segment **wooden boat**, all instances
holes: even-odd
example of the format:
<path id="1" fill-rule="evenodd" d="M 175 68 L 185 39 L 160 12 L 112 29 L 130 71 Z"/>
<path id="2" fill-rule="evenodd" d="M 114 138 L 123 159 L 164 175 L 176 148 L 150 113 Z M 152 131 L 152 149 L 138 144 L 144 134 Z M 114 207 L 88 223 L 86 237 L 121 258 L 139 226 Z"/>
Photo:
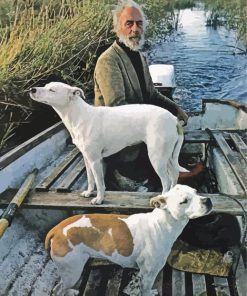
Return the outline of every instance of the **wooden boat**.
<path id="1" fill-rule="evenodd" d="M 44 235 L 48 229 L 63 218 L 78 212 L 108 212 L 126 213 L 145 212 L 153 210 L 149 207 L 149 198 L 158 194 L 154 192 L 106 192 L 106 199 L 103 205 L 97 206 L 90 204 L 90 200 L 81 198 L 79 194 L 87 185 L 85 168 L 82 156 L 71 143 L 71 139 L 63 124 L 59 122 L 6 154 L 0 158 L 0 208 L 5 209 L 28 174 L 34 169 L 38 169 L 33 188 L 17 213 L 10 228 L 7 229 L 0 241 L 0 295 L 51 295 L 51 291 L 58 279 L 58 275 L 55 267 L 44 249 L 43 243 Z M 244 213 L 238 202 L 247 210 L 247 106 L 234 101 L 202 100 L 202 112 L 191 113 L 185 132 L 184 145 L 181 154 L 181 160 L 186 159 L 187 164 L 201 161 L 208 167 L 199 190 L 212 199 L 214 212 L 226 212 L 238 216 L 244 235 L 246 230 L 246 225 L 243 219 Z M 157 278 L 155 285 L 161 295 L 246 295 L 247 288 L 246 279 L 247 272 L 244 268 L 246 247 L 238 250 L 236 259 L 228 276 L 224 277 L 218 277 L 206 274 L 198 274 L 181 271 L 172 268 L 167 264 Z M 94 261 L 89 263 L 82 277 L 82 283 L 80 287 L 81 295 L 121 295 L 123 289 L 134 270 L 123 269 L 118 266 L 107 263 Z"/>

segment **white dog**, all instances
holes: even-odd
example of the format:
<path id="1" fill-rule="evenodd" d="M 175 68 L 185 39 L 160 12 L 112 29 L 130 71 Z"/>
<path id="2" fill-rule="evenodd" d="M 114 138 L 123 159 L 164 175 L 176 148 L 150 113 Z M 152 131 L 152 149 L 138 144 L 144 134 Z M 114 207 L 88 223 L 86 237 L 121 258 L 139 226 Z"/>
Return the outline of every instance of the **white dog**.
<path id="1" fill-rule="evenodd" d="M 88 104 L 83 100 L 84 94 L 81 89 L 57 82 L 52 82 L 42 87 L 31 88 L 30 93 L 31 98 L 37 101 L 51 105 L 59 115 L 70 133 L 72 138 L 73 142 L 83 154 L 85 164 L 87 172 L 88 184 L 88 190 L 82 193 L 82 196 L 88 197 L 92 196 L 96 182 L 97 194 L 96 198 L 92 199 L 91 203 L 96 204 L 100 204 L 103 202 L 105 189 L 102 159 L 115 153 L 128 146 L 142 142 L 146 143 L 150 160 L 161 181 L 163 189 L 162 194 L 164 194 L 177 183 L 179 172 L 178 156 L 183 142 L 183 133 L 181 125 L 178 122 L 176 117 L 166 110 L 152 105 L 141 105 L 139 104 L 114 107 L 95 107 Z"/>
<path id="2" fill-rule="evenodd" d="M 61 281 L 54 289 L 55 295 L 77 295 L 78 291 L 73 288 L 79 279 L 87 260 L 91 257 L 105 259 L 109 260 L 123 267 L 134 268 L 139 268 L 138 278 L 140 279 L 140 285 L 139 289 L 142 296 L 148 296 L 156 294 L 151 290 L 156 277 L 165 264 L 174 242 L 180 234 L 190 219 L 199 217 L 209 213 L 212 207 L 211 199 L 197 195 L 196 190 L 185 185 L 177 185 L 164 195 L 151 199 L 152 206 L 158 202 L 161 206 L 148 213 L 135 214 L 130 216 L 110 214 L 89 214 L 77 215 L 66 219 L 50 230 L 46 237 L 45 243 L 46 249 L 50 251 L 51 256 L 56 265 L 61 276 Z M 127 287 L 124 291 L 128 291 Z"/>

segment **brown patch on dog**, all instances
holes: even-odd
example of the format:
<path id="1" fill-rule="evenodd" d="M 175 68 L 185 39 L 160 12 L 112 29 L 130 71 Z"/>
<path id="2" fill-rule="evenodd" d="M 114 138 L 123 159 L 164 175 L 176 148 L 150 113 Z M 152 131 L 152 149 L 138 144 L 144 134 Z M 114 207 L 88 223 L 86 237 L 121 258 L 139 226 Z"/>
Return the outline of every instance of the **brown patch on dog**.
<path id="1" fill-rule="evenodd" d="M 127 215 L 94 214 L 89 214 L 87 215 L 77 215 L 66 219 L 50 230 L 46 237 L 45 244 L 46 249 L 48 250 L 50 241 L 52 238 L 52 250 L 54 255 L 62 257 L 72 250 L 67 242 L 70 241 L 74 246 L 82 243 L 95 250 L 103 252 L 110 257 L 115 250 L 122 256 L 129 256 L 132 254 L 134 245 L 133 242 L 133 238 L 129 229 L 124 221 L 120 220 L 122 218 L 127 218 Z M 67 237 L 63 233 L 63 228 L 81 219 L 83 217 L 90 219 L 92 227 L 73 227 L 67 230 Z"/>
<path id="2" fill-rule="evenodd" d="M 46 236 L 45 241 L 45 249 L 48 251 L 50 248 L 50 242 L 52 238 L 52 250 L 54 255 L 56 256 L 63 257 L 69 252 L 72 250 L 69 246 L 67 237 L 63 235 L 63 229 L 68 225 L 75 222 L 80 219 L 83 215 L 75 215 L 77 216 L 70 217 L 64 220 L 50 230 Z"/>
<path id="3" fill-rule="evenodd" d="M 103 251 L 106 255 L 111 256 L 114 251 L 117 251 L 120 255 L 124 256 L 128 256 L 132 254 L 134 245 L 132 236 L 129 229 L 124 221 L 120 220 L 120 218 L 127 218 L 127 215 L 120 215 L 98 214 L 89 214 L 84 217 L 89 218 L 92 225 L 92 227 L 74 227 L 68 230 L 67 235 L 69 240 L 75 245 L 82 243 L 91 248 L 97 251 Z"/>

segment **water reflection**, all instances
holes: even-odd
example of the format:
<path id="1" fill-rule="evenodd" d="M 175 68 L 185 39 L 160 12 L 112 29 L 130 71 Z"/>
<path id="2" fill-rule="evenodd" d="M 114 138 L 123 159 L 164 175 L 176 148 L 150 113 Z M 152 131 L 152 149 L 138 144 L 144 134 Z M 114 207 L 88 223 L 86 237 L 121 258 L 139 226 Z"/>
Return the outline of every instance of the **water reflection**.
<path id="1" fill-rule="evenodd" d="M 230 33 L 224 28 L 219 26 L 217 30 L 206 26 L 206 15 L 202 8 L 196 9 L 186 9 L 181 12 L 180 18 L 181 26 L 176 34 L 170 37 L 170 39 L 156 46 L 156 50 L 150 54 L 150 61 L 153 63 L 164 63 L 173 64 L 175 68 L 177 87 L 174 96 L 178 99 L 180 104 L 188 111 L 201 110 L 201 98 L 209 98 L 232 99 L 242 101 L 247 103 L 247 58 L 243 55 L 233 55 L 233 49 L 231 46 L 235 45 L 234 33 Z"/>

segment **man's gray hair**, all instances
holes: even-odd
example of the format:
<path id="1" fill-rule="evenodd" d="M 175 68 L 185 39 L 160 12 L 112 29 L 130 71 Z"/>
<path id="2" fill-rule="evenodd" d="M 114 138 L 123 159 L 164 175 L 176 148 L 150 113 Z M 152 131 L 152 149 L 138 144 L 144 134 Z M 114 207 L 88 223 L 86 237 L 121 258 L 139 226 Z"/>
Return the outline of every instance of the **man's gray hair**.
<path id="1" fill-rule="evenodd" d="M 120 0 L 113 10 L 112 9 L 113 17 L 113 31 L 117 33 L 119 29 L 119 18 L 122 12 L 126 7 L 130 7 L 135 8 L 139 11 L 142 17 L 143 21 L 143 29 L 145 30 L 147 23 L 147 21 L 144 13 L 142 8 L 139 4 L 132 0 Z"/>

